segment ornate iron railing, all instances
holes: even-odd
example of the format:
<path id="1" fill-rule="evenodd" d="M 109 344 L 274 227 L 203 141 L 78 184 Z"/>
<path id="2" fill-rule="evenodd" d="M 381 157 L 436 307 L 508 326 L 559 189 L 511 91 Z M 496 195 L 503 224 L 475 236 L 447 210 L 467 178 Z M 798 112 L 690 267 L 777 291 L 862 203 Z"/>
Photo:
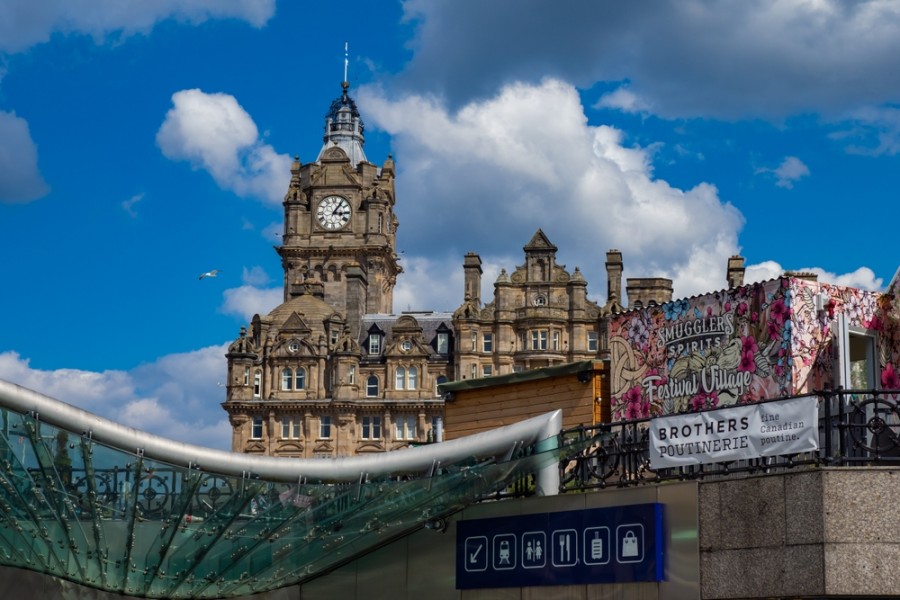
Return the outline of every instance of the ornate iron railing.
<path id="1" fill-rule="evenodd" d="M 609 487 L 622 487 L 676 480 L 718 478 L 793 469 L 803 465 L 830 466 L 900 465 L 900 390 L 847 390 L 837 389 L 815 393 L 819 400 L 819 450 L 815 452 L 656 470 L 651 468 L 649 457 L 650 419 L 578 427 L 560 432 L 560 445 L 586 444 L 585 449 L 560 464 L 560 491 L 564 493 Z"/>

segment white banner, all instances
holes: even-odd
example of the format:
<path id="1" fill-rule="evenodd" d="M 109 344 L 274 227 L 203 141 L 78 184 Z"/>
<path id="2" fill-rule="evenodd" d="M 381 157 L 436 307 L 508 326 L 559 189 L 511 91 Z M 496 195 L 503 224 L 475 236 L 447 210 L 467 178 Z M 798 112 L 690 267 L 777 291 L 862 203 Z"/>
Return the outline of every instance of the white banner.
<path id="1" fill-rule="evenodd" d="M 817 397 L 810 396 L 766 403 L 745 405 L 724 409 L 658 418 L 651 421 L 650 452 L 651 467 L 657 469 L 799 453 L 818 450 L 818 416 Z"/>

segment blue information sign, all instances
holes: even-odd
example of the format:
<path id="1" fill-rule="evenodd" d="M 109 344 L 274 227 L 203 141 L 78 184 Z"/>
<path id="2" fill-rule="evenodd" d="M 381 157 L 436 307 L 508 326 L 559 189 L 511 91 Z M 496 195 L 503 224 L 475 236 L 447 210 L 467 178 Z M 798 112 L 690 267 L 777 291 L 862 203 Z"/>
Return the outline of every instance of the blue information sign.
<path id="1" fill-rule="evenodd" d="M 661 582 L 664 576 L 663 505 L 658 503 L 459 521 L 457 527 L 456 588 L 463 589 L 602 583 Z"/>

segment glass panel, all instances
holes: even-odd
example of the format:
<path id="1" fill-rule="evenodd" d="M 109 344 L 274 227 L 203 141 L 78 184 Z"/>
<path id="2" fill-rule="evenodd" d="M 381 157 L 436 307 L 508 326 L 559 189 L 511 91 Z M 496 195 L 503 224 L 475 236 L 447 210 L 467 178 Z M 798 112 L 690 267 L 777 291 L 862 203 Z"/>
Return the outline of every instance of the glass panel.
<path id="1" fill-rule="evenodd" d="M 306 370 L 303 368 L 298 368 L 295 372 L 295 387 L 297 390 L 301 390 L 305 389 Z"/>
<path id="2" fill-rule="evenodd" d="M 292 585 L 322 573 L 393 538 L 415 531 L 429 518 L 453 514 L 480 496 L 502 489 L 525 474 L 558 463 L 562 450 L 533 454 L 502 463 L 490 461 L 442 466 L 428 478 L 403 477 L 367 478 L 355 484 L 284 483 L 205 472 L 194 465 L 173 465 L 93 442 L 88 435 L 62 430 L 29 417 L 1 410 L 0 449 L 0 560 L 3 564 L 45 573 L 113 593 L 160 598 L 223 598 L 254 594 Z M 414 437 L 415 415 L 402 416 L 403 436 Z M 381 416 L 371 419 L 372 436 L 380 436 Z"/>

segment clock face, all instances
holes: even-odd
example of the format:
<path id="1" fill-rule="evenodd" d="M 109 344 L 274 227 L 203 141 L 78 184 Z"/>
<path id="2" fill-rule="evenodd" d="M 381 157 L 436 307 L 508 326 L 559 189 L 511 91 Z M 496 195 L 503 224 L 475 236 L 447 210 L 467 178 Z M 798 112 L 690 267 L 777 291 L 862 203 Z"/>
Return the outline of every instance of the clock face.
<path id="1" fill-rule="evenodd" d="M 337 230 L 342 228 L 349 222 L 351 214 L 351 209 L 349 203 L 345 198 L 338 196 L 327 196 L 320 201 L 316 213 L 317 220 L 322 227 L 328 230 Z"/>

